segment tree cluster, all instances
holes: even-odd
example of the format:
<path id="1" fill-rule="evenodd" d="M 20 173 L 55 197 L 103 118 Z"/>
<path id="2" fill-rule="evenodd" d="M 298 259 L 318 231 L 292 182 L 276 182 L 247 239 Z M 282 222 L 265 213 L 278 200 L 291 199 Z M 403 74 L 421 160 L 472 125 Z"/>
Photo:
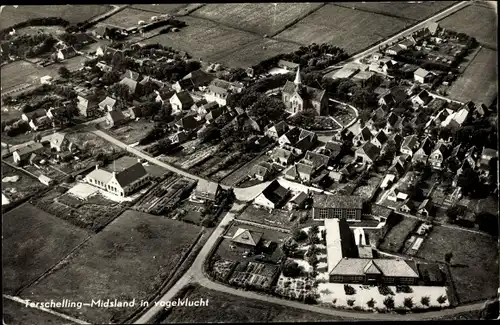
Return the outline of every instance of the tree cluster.
<path id="1" fill-rule="evenodd" d="M 4 29 L 0 31 L 0 40 L 4 40 L 8 37 L 9 33 L 13 30 L 19 29 L 32 26 L 60 26 L 67 27 L 70 23 L 62 18 L 56 17 L 45 17 L 43 18 L 34 18 L 15 24 L 12 26 Z"/>

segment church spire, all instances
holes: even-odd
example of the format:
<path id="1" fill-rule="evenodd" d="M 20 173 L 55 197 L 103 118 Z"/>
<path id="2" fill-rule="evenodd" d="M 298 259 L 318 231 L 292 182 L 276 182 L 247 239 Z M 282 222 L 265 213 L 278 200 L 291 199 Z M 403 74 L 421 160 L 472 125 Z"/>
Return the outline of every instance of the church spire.
<path id="1" fill-rule="evenodd" d="M 294 84 L 298 86 L 302 84 L 300 74 L 300 66 L 298 66 L 297 69 L 296 78 L 295 76 Z"/>

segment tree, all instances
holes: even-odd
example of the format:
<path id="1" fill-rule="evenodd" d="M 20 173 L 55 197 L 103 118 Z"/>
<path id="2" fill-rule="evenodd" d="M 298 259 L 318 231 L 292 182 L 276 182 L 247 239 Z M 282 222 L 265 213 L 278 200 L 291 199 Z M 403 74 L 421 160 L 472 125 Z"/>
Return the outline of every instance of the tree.
<path id="1" fill-rule="evenodd" d="M 389 296 L 384 299 L 383 303 L 386 307 L 388 309 L 394 309 L 394 300 L 392 296 Z"/>
<path id="2" fill-rule="evenodd" d="M 111 71 L 104 73 L 103 77 L 102 75 L 102 80 L 101 80 L 104 85 L 112 85 L 120 81 L 120 75 L 115 69 L 114 71 Z"/>
<path id="3" fill-rule="evenodd" d="M 354 304 L 355 300 L 353 299 L 348 299 L 347 302 L 348 306 L 351 306 L 351 308 Z"/>
<path id="4" fill-rule="evenodd" d="M 442 295 L 440 295 L 437 299 L 437 301 L 440 305 L 445 303 L 447 299 L 446 296 Z"/>
<path id="5" fill-rule="evenodd" d="M 289 277 L 296 277 L 300 276 L 303 272 L 303 268 L 297 264 L 294 260 L 287 259 L 284 264 L 283 271 L 283 275 Z"/>
<path id="6" fill-rule="evenodd" d="M 430 297 L 428 296 L 423 296 L 421 299 L 421 304 L 425 306 L 429 306 L 430 301 Z"/>
<path id="7" fill-rule="evenodd" d="M 476 222 L 478 225 L 480 231 L 483 231 L 493 236 L 498 236 L 498 217 L 488 212 L 481 212 L 476 215 Z"/>
<path id="8" fill-rule="evenodd" d="M 370 308 L 374 308 L 376 301 L 372 298 L 367 302 L 367 306 Z"/>
<path id="9" fill-rule="evenodd" d="M 212 125 L 209 125 L 209 126 L 203 129 L 198 135 L 198 139 L 200 139 L 201 143 L 211 142 L 212 141 L 219 138 L 221 134 L 219 130 L 219 129 Z"/>
<path id="10" fill-rule="evenodd" d="M 289 237 L 288 239 L 284 241 L 281 248 L 284 255 L 288 257 L 292 255 L 295 251 L 297 249 L 298 245 L 293 238 Z"/>
<path id="11" fill-rule="evenodd" d="M 409 309 L 413 308 L 414 304 L 412 298 L 413 297 L 406 297 L 404 300 L 403 305 Z"/>
<path id="12" fill-rule="evenodd" d="M 39 134 L 38 132 L 34 134 L 33 139 L 34 142 L 40 142 L 42 137 L 41 138 L 40 132 Z"/>
<path id="13" fill-rule="evenodd" d="M 446 212 L 448 219 L 449 222 L 452 223 L 456 221 L 457 217 L 461 214 L 462 210 L 463 210 L 461 206 L 453 205 L 455 206 L 450 207 Z"/>
<path id="14" fill-rule="evenodd" d="M 319 226 L 315 224 L 316 225 L 311 226 L 309 230 L 309 236 L 312 237 L 317 237 L 317 236 L 319 233 Z"/>
<path id="15" fill-rule="evenodd" d="M 63 66 L 59 68 L 58 72 L 61 78 L 66 79 L 70 78 L 71 76 L 71 72 L 65 67 Z"/>
<path id="16" fill-rule="evenodd" d="M 112 95 L 113 97 L 118 98 L 124 100 L 128 100 L 130 97 L 130 93 L 129 89 L 126 85 L 117 83 L 118 84 L 115 84 L 109 88 L 108 89 L 108 93 Z"/>

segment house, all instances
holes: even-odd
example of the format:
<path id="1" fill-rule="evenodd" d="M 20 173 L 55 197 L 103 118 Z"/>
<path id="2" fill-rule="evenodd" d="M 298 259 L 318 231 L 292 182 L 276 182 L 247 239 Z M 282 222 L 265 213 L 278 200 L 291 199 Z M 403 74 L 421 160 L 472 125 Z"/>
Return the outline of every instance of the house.
<path id="1" fill-rule="evenodd" d="M 422 90 L 418 95 L 414 96 L 411 100 L 414 106 L 425 106 L 430 102 L 431 102 L 433 98 L 426 90 Z"/>
<path id="2" fill-rule="evenodd" d="M 140 107 L 138 106 L 131 106 L 130 108 L 129 106 L 128 112 L 130 119 L 134 120 L 138 118 L 142 117 L 142 111 Z"/>
<path id="3" fill-rule="evenodd" d="M 385 50 L 385 53 L 388 55 L 398 55 L 404 51 L 405 50 L 401 45 L 397 44 L 395 45 L 390 47 Z"/>
<path id="4" fill-rule="evenodd" d="M 195 129 L 200 125 L 198 121 L 195 119 L 195 115 L 188 115 L 184 117 L 175 122 L 175 126 L 177 127 L 179 131 L 191 131 Z"/>
<path id="5" fill-rule="evenodd" d="M 117 104 L 117 100 L 113 98 L 108 96 L 102 101 L 98 104 L 99 108 L 104 111 L 108 111 L 109 112 L 115 110 L 121 110 L 121 106 L 120 109 Z"/>
<path id="6" fill-rule="evenodd" d="M 104 52 L 101 46 L 100 46 L 96 49 L 95 54 L 95 55 L 99 57 L 104 56 Z"/>
<path id="7" fill-rule="evenodd" d="M 121 75 L 120 79 L 122 79 L 122 80 L 126 78 L 130 79 L 134 81 L 138 82 L 140 78 L 140 74 L 137 72 L 133 71 L 129 69 L 127 69 L 124 74 Z"/>
<path id="8" fill-rule="evenodd" d="M 289 168 L 285 173 L 285 178 L 291 180 L 297 180 L 301 182 L 310 182 L 313 174 L 314 172 L 313 166 L 309 165 L 299 162 Z"/>
<path id="9" fill-rule="evenodd" d="M 388 138 L 384 131 L 382 130 L 380 130 L 373 138 L 370 142 L 378 148 L 381 149 L 383 145 L 387 142 Z"/>
<path id="10" fill-rule="evenodd" d="M 429 217 L 432 211 L 432 204 L 430 200 L 431 199 L 425 199 L 420 205 L 417 210 L 417 213 L 423 216 L 428 217 Z"/>
<path id="11" fill-rule="evenodd" d="M 277 65 L 278 67 L 286 70 L 291 72 L 295 72 L 298 68 L 299 70 L 299 64 L 294 63 L 289 61 L 283 60 L 279 60 Z"/>
<path id="12" fill-rule="evenodd" d="M 430 22 L 426 27 L 428 31 L 429 31 L 432 36 L 436 35 L 439 30 L 440 27 L 438 23 L 436 22 Z"/>
<path id="13" fill-rule="evenodd" d="M 180 91 L 182 92 L 175 93 L 169 100 L 172 107 L 172 114 L 178 114 L 182 112 L 183 111 L 190 109 L 190 108 L 194 103 L 194 101 L 190 94 L 186 91 Z"/>
<path id="14" fill-rule="evenodd" d="M 385 189 L 394 182 L 394 181 L 396 177 L 394 174 L 386 174 L 384 178 L 381 183 L 380 187 L 381 189 Z"/>
<path id="15" fill-rule="evenodd" d="M 216 101 L 219 105 L 224 106 L 226 105 L 226 101 L 229 94 L 236 92 L 236 90 L 232 83 L 221 79 L 213 79 L 207 87 L 207 91 L 204 96 L 210 102 Z"/>
<path id="16" fill-rule="evenodd" d="M 299 191 L 301 192 L 296 193 L 292 198 L 287 204 L 286 207 L 287 205 L 288 210 L 296 210 L 303 209 L 309 197 L 305 192 Z"/>
<path id="17" fill-rule="evenodd" d="M 329 195 L 325 194 L 314 194 L 313 195 L 313 220 L 322 220 L 336 218 L 341 219 L 345 219 L 349 221 L 360 221 L 362 217 L 363 202 L 361 197 L 355 196 Z"/>
<path id="18" fill-rule="evenodd" d="M 292 151 L 287 150 L 283 148 L 276 148 L 271 155 L 271 157 L 273 162 L 282 166 L 287 166 L 291 164 L 296 158 Z"/>
<path id="19" fill-rule="evenodd" d="M 367 126 L 365 126 L 353 139 L 353 143 L 354 143 L 359 146 L 360 145 L 365 143 L 371 140 L 373 136 L 373 135 Z"/>
<path id="20" fill-rule="evenodd" d="M 391 93 L 386 91 L 386 93 L 379 98 L 378 104 L 381 106 L 387 107 L 391 108 L 395 102 L 394 98 Z"/>
<path id="21" fill-rule="evenodd" d="M 434 144 L 430 138 L 426 137 L 422 142 L 422 143 L 420 147 L 414 154 L 412 160 L 414 163 L 419 162 L 424 163 L 424 165 L 427 161 L 427 159 L 432 152 L 433 147 L 434 149 Z"/>
<path id="22" fill-rule="evenodd" d="M 485 104 L 481 103 L 475 107 L 473 111 L 472 116 L 474 119 L 478 119 L 480 118 L 487 117 L 489 114 L 490 113 L 488 108 Z"/>
<path id="23" fill-rule="evenodd" d="M 138 82 L 134 80 L 127 77 L 125 78 L 123 78 L 119 83 L 119 84 L 124 85 L 128 88 L 130 94 L 132 95 L 136 93 Z"/>
<path id="24" fill-rule="evenodd" d="M 433 150 L 428 158 L 428 162 L 431 166 L 432 168 L 437 169 L 442 169 L 444 163 L 449 156 L 450 154 L 450 150 L 448 146 L 443 142 L 441 141 L 437 143 L 437 144 Z"/>
<path id="25" fill-rule="evenodd" d="M 65 47 L 67 48 L 57 50 L 56 57 L 57 59 L 61 61 L 77 56 L 77 54 L 76 50 L 72 47 L 71 46 L 69 47 Z"/>
<path id="26" fill-rule="evenodd" d="M 353 76 L 351 80 L 352 80 L 357 84 L 362 87 L 371 86 L 373 86 L 373 84 L 376 79 L 376 75 L 374 72 L 366 71 L 361 71 Z"/>
<path id="27" fill-rule="evenodd" d="M 386 118 L 386 113 L 382 107 L 378 107 L 372 114 L 371 117 L 365 124 L 366 128 L 367 127 L 372 131 L 379 128 L 380 124 L 380 123 L 384 123 L 386 121 L 385 116 Z"/>
<path id="28" fill-rule="evenodd" d="M 290 129 L 289 125 L 284 121 L 281 121 L 270 127 L 265 131 L 265 135 L 275 140 L 277 140 L 283 135 L 289 131 Z"/>
<path id="29" fill-rule="evenodd" d="M 27 145 L 21 148 L 17 149 L 13 152 L 13 159 L 15 164 L 20 165 L 21 165 L 29 161 L 32 154 L 36 154 L 41 152 L 42 151 L 44 147 L 43 146 L 40 142 L 36 142 Z"/>
<path id="30" fill-rule="evenodd" d="M 381 150 L 380 149 L 380 148 L 375 145 L 371 142 L 366 142 L 362 147 L 358 148 L 355 152 L 355 157 L 356 161 L 361 161 L 368 164 L 373 164 L 376 159 L 379 155 Z"/>
<path id="31" fill-rule="evenodd" d="M 136 161 L 134 164 L 130 164 L 130 166 L 123 168 L 119 171 L 110 172 L 104 169 L 100 169 L 96 165 L 96 169 L 87 175 L 84 179 L 86 182 L 97 187 L 115 195 L 123 197 L 127 196 L 150 181 L 150 177 L 142 164 Z"/>
<path id="32" fill-rule="evenodd" d="M 247 229 L 243 228 L 238 228 L 234 235 L 232 236 L 231 241 L 233 243 L 245 246 L 256 247 L 261 241 L 263 234 L 262 232 L 251 231 Z"/>
<path id="33" fill-rule="evenodd" d="M 445 127 L 449 126 L 453 128 L 457 128 L 461 127 L 468 118 L 469 116 L 469 111 L 465 108 L 463 108 L 458 111 L 451 114 L 441 123 L 441 127 Z"/>
<path id="34" fill-rule="evenodd" d="M 122 112 L 121 110 L 114 110 L 107 112 L 107 113 L 105 117 L 106 122 L 109 126 L 114 127 L 122 125 L 126 122 L 126 118 Z"/>
<path id="35" fill-rule="evenodd" d="M 106 72 L 110 72 L 114 69 L 112 67 L 108 65 L 103 61 L 98 61 L 100 62 L 96 63 L 96 67 L 98 67 L 101 71 Z"/>
<path id="36" fill-rule="evenodd" d="M 45 116 L 46 115 L 46 111 L 43 109 L 41 108 L 34 111 L 23 113 L 21 116 L 21 120 L 22 120 L 29 123 L 31 121 L 41 116 Z"/>
<path id="37" fill-rule="evenodd" d="M 50 149 L 54 149 L 58 152 L 69 150 L 73 147 L 74 147 L 74 144 L 70 142 L 64 133 L 57 132 L 52 135 L 49 141 L 50 141 Z"/>
<path id="38" fill-rule="evenodd" d="M 210 124 L 217 120 L 217 118 L 218 118 L 223 115 L 229 114 L 228 108 L 224 106 L 222 107 L 215 107 L 210 110 L 204 117 L 205 117 L 206 123 Z"/>
<path id="39" fill-rule="evenodd" d="M 254 165 L 251 170 L 249 174 L 250 177 L 256 179 L 260 181 L 266 181 L 273 173 L 274 169 L 271 163 L 263 162 L 262 163 Z"/>
<path id="40" fill-rule="evenodd" d="M 50 85 L 52 83 L 53 77 L 48 75 L 45 76 L 41 77 L 40 78 L 40 83 L 42 84 L 46 84 Z"/>
<path id="41" fill-rule="evenodd" d="M 390 135 L 389 134 L 387 142 L 394 142 L 394 143 L 396 146 L 396 148 L 400 148 L 403 141 L 403 137 L 398 133 L 394 133 Z"/>
<path id="42" fill-rule="evenodd" d="M 414 153 L 417 149 L 419 144 L 418 142 L 418 138 L 417 136 L 413 134 L 414 135 L 409 135 L 405 137 L 401 146 L 400 151 L 401 153 L 406 154 L 412 157 Z"/>
<path id="43" fill-rule="evenodd" d="M 325 144 L 325 149 L 324 147 L 323 154 L 328 155 L 331 161 L 335 161 L 340 155 L 342 151 L 343 146 L 343 142 L 334 141 L 330 141 Z"/>
<path id="44" fill-rule="evenodd" d="M 391 112 L 387 117 L 387 122 L 385 127 L 385 131 L 386 133 L 390 133 L 400 128 L 400 126 L 402 123 L 402 118 L 401 118 L 393 112 Z"/>
<path id="45" fill-rule="evenodd" d="M 328 104 L 328 98 L 325 90 L 321 90 L 316 88 L 310 87 L 302 84 L 300 74 L 300 70 L 298 67 L 294 82 L 287 81 L 282 90 L 282 100 L 285 105 L 287 112 L 294 114 L 309 109 L 314 109 L 318 115 L 326 115 Z"/>
<path id="46" fill-rule="evenodd" d="M 305 156 L 302 160 L 302 163 L 313 167 L 313 173 L 319 170 L 328 166 L 330 159 L 330 157 L 322 154 L 310 151 L 307 151 Z"/>
<path id="47" fill-rule="evenodd" d="M 207 201 L 216 201 L 218 196 L 221 194 L 221 190 L 222 190 L 221 186 L 217 183 L 211 182 L 201 179 L 200 179 L 197 184 L 196 188 L 194 192 L 194 197 L 200 200 Z"/>
<path id="48" fill-rule="evenodd" d="M 172 144 L 181 144 L 185 142 L 190 138 L 188 133 L 184 131 L 179 131 L 168 138 L 170 139 Z"/>
<path id="49" fill-rule="evenodd" d="M 291 129 L 280 137 L 278 140 L 280 146 L 290 150 L 299 155 L 312 148 L 315 144 L 317 140 L 317 135 L 313 132 L 309 131 L 296 127 Z"/>
<path id="50" fill-rule="evenodd" d="M 155 101 L 157 102 L 161 102 L 162 104 L 170 100 L 170 98 L 177 92 L 167 87 L 165 87 L 155 91 L 153 92 L 156 94 Z"/>
<path id="51" fill-rule="evenodd" d="M 54 185 L 55 181 L 47 176 L 42 174 L 37 179 L 43 184 L 47 186 L 51 186 Z"/>
<path id="52" fill-rule="evenodd" d="M 428 83 L 431 76 L 430 72 L 424 69 L 420 68 L 418 68 L 414 73 L 414 80 L 419 83 L 424 84 L 424 83 Z"/>
<path id="53" fill-rule="evenodd" d="M 79 112 L 80 115 L 84 117 L 88 117 L 90 112 L 89 111 L 89 110 L 98 106 L 98 104 L 90 99 L 83 96 L 78 95 L 77 98 L 77 108 Z"/>
<path id="54" fill-rule="evenodd" d="M 408 199 L 399 207 L 400 211 L 401 211 L 405 213 L 413 213 L 415 210 L 415 205 L 413 201 L 409 199 Z"/>
<path id="55" fill-rule="evenodd" d="M 46 115 L 49 119 L 54 120 L 57 116 L 61 116 L 64 112 L 65 111 L 65 107 L 59 107 L 57 108 L 51 107 L 46 111 Z"/>
<path id="56" fill-rule="evenodd" d="M 416 44 L 415 39 L 411 36 L 407 38 L 401 42 L 397 44 L 402 48 L 406 50 L 406 49 L 411 48 Z"/>
<path id="57" fill-rule="evenodd" d="M 280 208 L 286 201 L 288 197 L 289 190 L 280 185 L 278 181 L 274 180 L 264 189 L 262 193 L 257 196 L 254 201 L 254 204 L 262 206 L 266 208 L 273 209 Z"/>
<path id="58" fill-rule="evenodd" d="M 174 89 L 178 92 L 185 90 L 189 90 L 198 89 L 207 85 L 213 80 L 214 80 L 214 76 L 200 69 L 193 71 L 186 75 L 180 80 L 173 85 L 172 84 L 173 89 Z"/>
<path id="59" fill-rule="evenodd" d="M 491 166 L 492 161 L 493 161 L 498 158 L 498 153 L 496 150 L 484 147 L 481 154 L 479 160 L 478 158 L 477 166 L 479 170 L 484 176 L 488 176 L 490 172 Z"/>
<path id="60" fill-rule="evenodd" d="M 332 75 L 332 79 L 349 79 L 351 78 L 361 70 L 357 67 L 346 65 L 337 71 Z"/>

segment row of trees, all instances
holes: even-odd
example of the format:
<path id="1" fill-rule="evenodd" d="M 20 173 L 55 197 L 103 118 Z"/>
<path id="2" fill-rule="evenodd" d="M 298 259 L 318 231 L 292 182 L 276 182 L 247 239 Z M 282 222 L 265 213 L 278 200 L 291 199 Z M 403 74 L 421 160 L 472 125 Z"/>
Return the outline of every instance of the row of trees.
<path id="1" fill-rule="evenodd" d="M 34 18 L 15 24 L 12 26 L 4 29 L 0 31 L 0 40 L 2 41 L 9 37 L 9 32 L 13 30 L 19 29 L 32 26 L 60 26 L 67 27 L 70 23 L 62 18 L 56 17 L 45 17 L 43 18 Z"/>

